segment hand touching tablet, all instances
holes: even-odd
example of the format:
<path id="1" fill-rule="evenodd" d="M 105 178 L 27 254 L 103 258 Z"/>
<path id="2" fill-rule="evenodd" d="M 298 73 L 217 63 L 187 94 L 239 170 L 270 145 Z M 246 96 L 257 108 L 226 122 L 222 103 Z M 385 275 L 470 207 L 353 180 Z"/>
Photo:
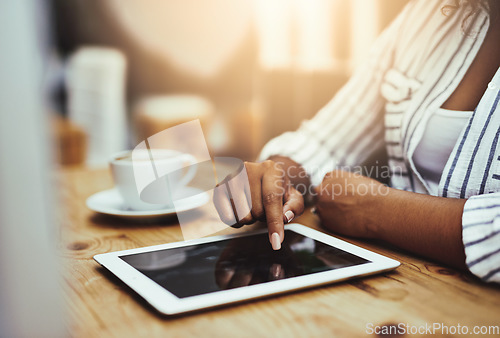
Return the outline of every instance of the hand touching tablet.
<path id="1" fill-rule="evenodd" d="M 301 215 L 304 209 L 304 200 L 302 195 L 293 185 L 289 174 L 290 162 L 282 161 L 267 160 L 260 163 L 245 162 L 245 168 L 247 172 L 248 182 L 228 177 L 224 180 L 229 189 L 216 189 L 214 195 L 214 203 L 222 221 L 229 225 L 239 227 L 245 224 L 250 224 L 258 220 L 267 221 L 269 240 L 274 250 L 279 250 L 284 239 L 284 224 L 290 222 L 297 216 Z M 241 218 L 235 217 L 235 210 L 247 210 L 248 212 Z"/>

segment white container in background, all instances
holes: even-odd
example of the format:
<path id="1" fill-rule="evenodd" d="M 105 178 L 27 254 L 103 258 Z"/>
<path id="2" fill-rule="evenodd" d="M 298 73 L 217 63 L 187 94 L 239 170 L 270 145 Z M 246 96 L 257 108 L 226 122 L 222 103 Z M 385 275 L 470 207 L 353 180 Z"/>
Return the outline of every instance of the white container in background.
<path id="1" fill-rule="evenodd" d="M 100 47 L 81 47 L 69 58 L 67 72 L 67 89 L 68 95 L 67 108 L 69 119 L 84 129 L 88 136 L 87 165 L 92 166 L 106 166 L 112 154 L 127 148 L 127 129 L 125 96 L 126 74 L 126 59 L 122 52 L 116 49 Z"/>

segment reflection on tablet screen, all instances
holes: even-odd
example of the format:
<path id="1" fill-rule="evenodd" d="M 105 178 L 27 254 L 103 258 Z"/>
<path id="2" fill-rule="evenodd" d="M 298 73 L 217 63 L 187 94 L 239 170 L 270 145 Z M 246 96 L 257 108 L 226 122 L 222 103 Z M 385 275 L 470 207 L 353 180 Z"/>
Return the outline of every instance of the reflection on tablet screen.
<path id="1" fill-rule="evenodd" d="M 294 232 L 287 229 L 281 251 L 273 251 L 271 247 L 266 233 L 179 248 L 168 249 L 152 252 L 121 256 L 120 258 L 170 292 L 180 298 L 188 297 L 238 287 L 268 282 L 275 280 L 304 275 L 367 263 L 370 261 Z"/>

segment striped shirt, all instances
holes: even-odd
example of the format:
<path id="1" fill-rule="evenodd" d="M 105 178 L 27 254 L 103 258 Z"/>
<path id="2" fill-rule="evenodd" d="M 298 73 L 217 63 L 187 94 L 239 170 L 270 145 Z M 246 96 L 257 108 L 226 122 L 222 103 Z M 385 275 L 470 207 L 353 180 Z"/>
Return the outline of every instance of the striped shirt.
<path id="1" fill-rule="evenodd" d="M 458 86 L 475 57 L 486 35 L 489 25 L 488 13 L 481 11 L 468 19 L 466 32 L 461 28 L 466 9 L 461 7 L 445 16 L 441 10 L 446 2 L 438 1 L 412 0 L 377 40 L 367 60 L 327 105 L 310 120 L 303 122 L 297 131 L 285 133 L 270 141 L 263 149 L 260 158 L 264 159 L 274 155 L 286 156 L 301 164 L 309 174 L 313 185 L 319 185 L 326 173 L 340 167 L 351 169 L 361 164 L 382 147 L 386 148 L 389 158 L 390 183 L 392 187 L 420 193 L 429 193 L 429 188 L 416 168 L 412 157 L 423 135 L 430 115 L 442 106 Z M 477 107 L 461 133 L 444 169 L 439 185 L 437 196 L 467 199 L 462 216 L 464 244 L 467 264 L 471 272 L 486 281 L 500 282 L 500 104 L 500 68 L 489 84 Z"/>

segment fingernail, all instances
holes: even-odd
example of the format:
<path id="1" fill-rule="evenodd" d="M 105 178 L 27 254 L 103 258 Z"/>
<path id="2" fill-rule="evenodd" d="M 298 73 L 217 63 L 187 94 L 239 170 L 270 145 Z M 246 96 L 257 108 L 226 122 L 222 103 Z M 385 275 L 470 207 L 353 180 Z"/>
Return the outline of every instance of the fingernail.
<path id="1" fill-rule="evenodd" d="M 287 220 L 287 223 L 289 223 L 293 220 L 294 216 L 294 213 L 290 210 L 289 210 L 284 213 L 286 214 L 284 214 Z"/>
<path id="2" fill-rule="evenodd" d="M 279 234 L 276 232 L 274 232 L 271 236 L 271 242 L 273 250 L 279 250 L 281 247 L 281 243 Z"/>

